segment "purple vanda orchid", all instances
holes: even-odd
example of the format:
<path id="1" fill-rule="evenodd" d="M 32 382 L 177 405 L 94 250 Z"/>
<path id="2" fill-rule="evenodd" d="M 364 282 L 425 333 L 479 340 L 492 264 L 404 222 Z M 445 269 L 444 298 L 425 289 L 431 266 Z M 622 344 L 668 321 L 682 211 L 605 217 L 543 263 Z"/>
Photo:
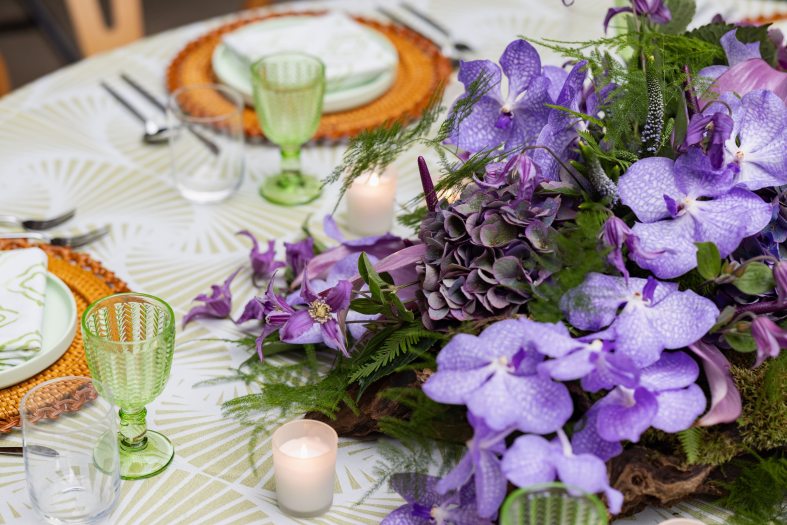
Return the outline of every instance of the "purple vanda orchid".
<path id="1" fill-rule="evenodd" d="M 782 348 L 787 348 L 787 330 L 782 328 L 767 317 L 763 316 L 759 316 L 752 322 L 751 329 L 751 333 L 757 348 L 757 358 L 754 367 L 758 367 L 768 358 L 774 359 L 778 357 Z"/>
<path id="2" fill-rule="evenodd" d="M 408 474 L 402 473 L 392 475 L 390 483 L 392 488 L 404 498 L 406 503 L 392 512 L 382 520 L 381 525 L 492 525 L 491 521 L 480 516 L 476 513 L 475 497 L 472 483 L 458 491 L 445 494 L 440 493 L 435 489 L 439 478 L 420 474 Z"/>
<path id="3" fill-rule="evenodd" d="M 467 405 L 469 411 L 493 429 L 499 431 L 514 427 L 524 432 L 546 434 L 562 427 L 573 411 L 573 405 L 566 387 L 538 374 L 536 367 L 544 358 L 530 347 L 542 331 L 530 321 L 509 319 L 490 325 L 478 336 L 459 334 L 453 337 L 437 356 L 438 369 L 423 386 L 423 390 L 430 398 L 441 403 Z"/>
<path id="4" fill-rule="evenodd" d="M 493 430 L 480 419 L 469 413 L 467 418 L 474 429 L 474 436 L 467 444 L 468 450 L 466 454 L 454 468 L 436 484 L 436 488 L 439 493 L 443 494 L 460 489 L 472 481 L 475 487 L 476 503 L 478 515 L 484 518 L 491 518 L 495 516 L 506 495 L 507 481 L 500 468 L 500 457 L 505 451 L 505 437 L 511 432 L 507 429 L 502 431 Z"/>
<path id="5" fill-rule="evenodd" d="M 729 372 L 730 363 L 719 349 L 712 345 L 702 341 L 698 341 L 688 346 L 703 362 L 703 366 L 710 389 L 711 395 L 711 406 L 709 410 L 697 423 L 701 426 L 711 426 L 722 423 L 729 423 L 738 419 L 742 408 L 741 396 Z"/>
<path id="6" fill-rule="evenodd" d="M 559 428 L 557 438 L 551 442 L 540 436 L 526 435 L 519 437 L 507 451 L 502 462 L 502 470 L 511 482 L 521 487 L 553 481 L 557 478 L 565 484 L 570 492 L 580 491 L 588 493 L 605 493 L 610 511 L 614 515 L 620 512 L 623 501 L 623 495 L 609 485 L 606 466 L 603 460 L 589 453 L 575 453 L 565 433 Z"/>
<path id="7" fill-rule="evenodd" d="M 214 318 L 221 319 L 226 318 L 230 315 L 232 308 L 232 296 L 230 288 L 231 283 L 240 271 L 240 267 L 227 278 L 222 285 L 211 285 L 211 295 L 201 294 L 193 300 L 205 303 L 194 307 L 183 317 L 183 327 L 196 318 Z"/>
<path id="8" fill-rule="evenodd" d="M 639 383 L 635 388 L 617 387 L 596 403 L 596 432 L 601 439 L 610 442 L 628 440 L 634 442 L 638 441 L 642 433 L 651 426 L 669 433 L 674 433 L 689 428 L 706 408 L 706 400 L 701 388 L 694 383 L 699 375 L 699 368 L 696 362 L 684 352 L 665 352 L 657 362 L 641 370 L 639 376 Z"/>
<path id="9" fill-rule="evenodd" d="M 449 141 L 466 151 L 475 152 L 494 148 L 504 145 L 509 150 L 525 144 L 532 144 L 547 121 L 549 111 L 545 104 L 553 102 L 549 93 L 550 79 L 542 75 L 540 56 L 534 47 L 524 40 L 515 40 L 507 46 L 500 59 L 500 66 L 488 60 L 461 62 L 458 77 L 467 90 L 477 79 L 483 78 L 488 90 L 473 107 L 470 114 L 460 122 Z M 501 92 L 502 73 L 508 78 L 508 94 L 504 97 Z"/>
<path id="10" fill-rule="evenodd" d="M 249 256 L 252 269 L 252 277 L 255 283 L 257 278 L 267 277 L 280 268 L 285 266 L 284 262 L 274 260 L 276 255 L 275 248 L 275 243 L 272 239 L 268 241 L 268 249 L 264 252 L 260 251 L 258 241 L 254 235 L 247 230 L 241 230 L 235 234 L 248 237 L 252 242 L 252 248 Z"/>
<path id="11" fill-rule="evenodd" d="M 666 279 L 677 277 L 696 267 L 696 242 L 714 242 L 724 258 L 738 247 L 743 238 L 756 234 L 771 221 L 771 206 L 755 194 L 735 184 L 737 166 L 728 166 L 719 171 L 712 170 L 709 158 L 698 149 L 693 148 L 675 161 L 667 158 L 653 157 L 640 160 L 633 164 L 621 178 L 618 185 L 621 202 L 631 208 L 640 222 L 635 224 L 631 231 L 640 239 L 640 247 L 650 253 L 662 251 L 658 257 L 644 257 L 635 252 L 630 256 L 640 267 L 651 270 L 657 277 Z"/>
<path id="12" fill-rule="evenodd" d="M 580 286 L 570 290 L 561 299 L 561 307 L 572 325 L 582 330 L 597 331 L 610 325 L 615 332 L 615 353 L 628 357 L 640 368 L 656 363 L 664 349 L 680 349 L 698 340 L 715 324 L 719 311 L 713 302 L 689 290 L 680 292 L 676 283 L 659 282 L 652 278 L 647 279 L 615 277 L 591 272 Z"/>

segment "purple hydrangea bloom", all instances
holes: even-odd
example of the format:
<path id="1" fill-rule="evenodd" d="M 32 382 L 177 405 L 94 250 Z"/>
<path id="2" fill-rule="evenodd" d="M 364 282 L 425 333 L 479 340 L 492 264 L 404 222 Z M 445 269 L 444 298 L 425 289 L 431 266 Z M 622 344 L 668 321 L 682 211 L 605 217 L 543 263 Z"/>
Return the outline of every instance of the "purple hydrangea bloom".
<path id="1" fill-rule="evenodd" d="M 255 236 L 247 230 L 237 231 L 237 235 L 243 235 L 249 238 L 252 242 L 252 248 L 250 254 L 250 261 L 252 269 L 252 277 L 256 284 L 256 279 L 262 277 L 266 277 L 280 268 L 285 266 L 285 262 L 275 261 L 275 243 L 272 239 L 268 241 L 268 249 L 264 252 L 260 252 L 259 244 Z"/>
<path id="2" fill-rule="evenodd" d="M 314 240 L 309 237 L 295 243 L 284 243 L 285 247 L 285 256 L 287 264 L 291 269 L 295 277 L 300 276 L 306 266 L 314 257 Z"/>
<path id="3" fill-rule="evenodd" d="M 340 350 L 344 355 L 348 356 L 345 339 L 338 322 L 337 317 L 338 313 L 348 308 L 352 289 L 351 283 L 345 280 L 340 281 L 334 286 L 318 293 L 312 289 L 308 277 L 304 277 L 302 284 L 300 295 L 307 305 L 306 309 L 295 310 L 291 307 L 283 311 L 276 320 L 275 324 L 283 322 L 279 331 L 280 339 L 284 342 L 298 344 L 316 341 L 305 341 L 303 336 L 308 336 L 310 331 L 318 328 L 321 341 L 329 347 L 336 350 Z"/>
<path id="4" fill-rule="evenodd" d="M 787 348 L 787 331 L 782 328 L 767 317 L 763 316 L 759 316 L 752 322 L 751 329 L 751 333 L 757 347 L 757 357 L 754 367 L 760 366 L 767 358 L 771 358 L 775 359 L 779 356 L 781 348 Z"/>
<path id="5" fill-rule="evenodd" d="M 591 272 L 580 286 L 568 291 L 561 299 L 561 307 L 572 325 L 582 330 L 597 331 L 610 325 L 615 332 L 615 344 L 616 354 L 621 354 L 632 360 L 637 366 L 642 367 L 655 363 L 659 358 L 663 349 L 676 349 L 684 347 L 700 339 L 715 324 L 719 311 L 713 302 L 689 290 L 679 292 L 677 283 L 667 283 L 649 279 L 615 277 Z"/>
<path id="6" fill-rule="evenodd" d="M 222 285 L 211 285 L 211 295 L 201 294 L 193 300 L 205 303 L 194 307 L 183 317 L 183 327 L 196 318 L 210 317 L 211 318 L 226 318 L 230 315 L 232 308 L 232 296 L 230 286 L 232 282 L 241 269 L 239 268 L 228 277 Z"/>
<path id="7" fill-rule="evenodd" d="M 499 431 L 493 430 L 480 419 L 469 413 L 467 418 L 474 429 L 474 437 L 467 443 L 468 451 L 452 471 L 442 478 L 436 486 L 437 491 L 442 494 L 454 490 L 458 490 L 467 485 L 472 476 L 474 483 L 478 513 L 480 517 L 490 518 L 494 517 L 505 497 L 507 483 L 500 467 L 500 457 L 505 451 L 505 444 L 504 440 L 510 430 Z"/>
<path id="8" fill-rule="evenodd" d="M 658 278 L 675 278 L 696 267 L 696 242 L 714 242 L 724 258 L 737 248 L 743 238 L 756 234 L 770 222 L 772 208 L 752 191 L 734 185 L 736 166 L 726 166 L 722 171 L 712 170 L 709 158 L 696 147 L 674 161 L 669 158 L 653 157 L 640 160 L 633 164 L 619 180 L 619 192 L 622 203 L 630 207 L 641 222 L 634 225 L 632 231 L 639 239 L 641 248 L 652 253 L 662 251 L 657 257 L 644 257 L 635 252 L 630 256 L 640 267 L 651 270 Z"/>
<path id="9" fill-rule="evenodd" d="M 622 13 L 631 13 L 637 16 L 644 16 L 653 22 L 659 24 L 667 24 L 671 19 L 671 13 L 669 9 L 665 4 L 664 0 L 631 0 L 631 6 L 612 8 L 608 10 L 604 20 L 604 31 L 608 31 L 608 26 L 612 18 Z"/>
<path id="10" fill-rule="evenodd" d="M 553 102 L 549 95 L 550 80 L 541 74 L 541 62 L 537 51 L 525 40 L 516 40 L 507 46 L 500 59 L 500 66 L 488 60 L 461 62 L 458 78 L 467 88 L 480 77 L 486 78 L 489 89 L 473 107 L 471 113 L 461 121 L 449 140 L 462 149 L 473 152 L 494 148 L 504 144 L 508 150 L 524 144 L 532 144 L 547 121 L 549 110 L 545 105 Z M 501 92 L 502 70 L 508 79 L 508 94 L 504 97 Z"/>
<path id="11" fill-rule="evenodd" d="M 573 410 L 571 398 L 565 386 L 537 374 L 537 366 L 544 358 L 532 349 L 532 344 L 542 331 L 538 324 L 522 319 L 507 319 L 489 326 L 478 336 L 458 334 L 443 348 L 437 357 L 438 369 L 423 386 L 424 392 L 432 399 L 442 403 L 467 405 L 469 411 L 495 430 L 501 431 L 513 426 L 524 432 L 550 433 L 561 427 L 569 418 Z"/>
<path id="12" fill-rule="evenodd" d="M 641 370 L 639 385 L 635 388 L 617 387 L 596 403 L 598 410 L 595 430 L 602 439 L 611 442 L 623 440 L 638 441 L 642 433 L 651 426 L 669 433 L 674 433 L 689 428 L 706 408 L 706 400 L 701 388 L 694 383 L 699 375 L 699 367 L 693 359 L 683 352 L 665 352 L 657 362 Z"/>
<path id="13" fill-rule="evenodd" d="M 560 165 L 554 155 L 565 161 L 568 155 L 567 151 L 569 147 L 577 138 L 577 132 L 578 118 L 564 111 L 559 109 L 550 109 L 546 125 L 541 130 L 535 144 L 550 149 L 536 149 L 532 154 L 533 161 L 540 169 L 540 173 L 543 178 L 550 181 L 560 180 Z M 571 70 L 556 101 L 555 105 L 567 108 L 575 112 L 579 111 L 583 92 L 583 84 L 587 74 L 587 61 L 580 61 Z"/>
<path id="14" fill-rule="evenodd" d="M 623 495 L 609 485 L 605 462 L 593 454 L 575 452 L 562 430 L 557 430 L 558 438 L 550 442 L 540 436 L 532 435 L 525 435 L 518 438 L 505 454 L 502 463 L 502 470 L 510 481 L 521 487 L 542 483 L 553 482 L 557 476 L 567 487 L 570 492 L 578 490 L 588 493 L 602 492 L 606 495 L 611 513 L 616 514 L 620 512 L 623 501 Z"/>
<path id="15" fill-rule="evenodd" d="M 436 489 L 438 478 L 426 475 L 401 473 L 391 476 L 390 486 L 405 499 L 406 504 L 396 509 L 381 521 L 381 525 L 491 525 L 492 521 L 482 518 L 477 514 L 475 504 L 475 497 L 472 483 L 457 492 L 453 492 L 446 495 L 439 493 Z"/>

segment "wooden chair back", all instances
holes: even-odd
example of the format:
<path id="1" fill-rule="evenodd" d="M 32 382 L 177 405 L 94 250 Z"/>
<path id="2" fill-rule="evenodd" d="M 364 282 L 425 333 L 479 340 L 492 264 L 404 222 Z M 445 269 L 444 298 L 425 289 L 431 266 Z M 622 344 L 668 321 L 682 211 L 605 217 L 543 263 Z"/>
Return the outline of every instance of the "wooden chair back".
<path id="1" fill-rule="evenodd" d="M 0 97 L 1 97 L 11 91 L 11 84 L 10 79 L 5 61 L 2 55 L 0 55 Z"/>
<path id="2" fill-rule="evenodd" d="M 74 30 L 79 48 L 85 57 L 130 43 L 139 38 L 144 34 L 141 0 L 111 0 L 110 4 L 112 25 L 108 27 L 103 16 L 99 0 L 64 0 Z"/>

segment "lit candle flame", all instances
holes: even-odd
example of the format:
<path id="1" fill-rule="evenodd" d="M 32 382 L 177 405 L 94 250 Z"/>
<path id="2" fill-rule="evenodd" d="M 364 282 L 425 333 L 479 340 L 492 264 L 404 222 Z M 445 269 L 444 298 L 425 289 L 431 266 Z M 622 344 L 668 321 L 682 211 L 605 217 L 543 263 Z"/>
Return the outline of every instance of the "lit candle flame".
<path id="1" fill-rule="evenodd" d="M 369 176 L 368 183 L 371 186 L 378 186 L 380 182 L 380 176 L 375 172 L 374 172 Z"/>
<path id="2" fill-rule="evenodd" d="M 309 456 L 309 451 L 305 443 L 301 443 L 300 449 L 299 452 L 299 456 L 303 458 L 308 458 Z"/>

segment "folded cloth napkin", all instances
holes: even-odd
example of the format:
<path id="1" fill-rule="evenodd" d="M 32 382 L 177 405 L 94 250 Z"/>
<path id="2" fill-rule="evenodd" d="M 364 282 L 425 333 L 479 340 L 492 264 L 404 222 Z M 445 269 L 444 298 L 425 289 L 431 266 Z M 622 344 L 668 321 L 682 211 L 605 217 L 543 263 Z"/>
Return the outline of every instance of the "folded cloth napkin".
<path id="1" fill-rule="evenodd" d="M 267 55 L 285 51 L 306 53 L 320 58 L 326 66 L 326 81 L 328 90 L 344 89 L 370 80 L 384 72 L 395 68 L 398 63 L 398 56 L 394 47 L 386 42 L 382 36 L 377 38 L 366 28 L 343 13 L 330 13 L 325 15 L 296 17 L 292 22 L 276 18 L 243 27 L 222 37 L 224 45 L 248 65 Z"/>
<path id="2" fill-rule="evenodd" d="M 42 330 L 46 284 L 47 256 L 43 251 L 37 248 L 0 251 L 0 370 L 15 366 L 31 358 L 42 346 Z"/>

